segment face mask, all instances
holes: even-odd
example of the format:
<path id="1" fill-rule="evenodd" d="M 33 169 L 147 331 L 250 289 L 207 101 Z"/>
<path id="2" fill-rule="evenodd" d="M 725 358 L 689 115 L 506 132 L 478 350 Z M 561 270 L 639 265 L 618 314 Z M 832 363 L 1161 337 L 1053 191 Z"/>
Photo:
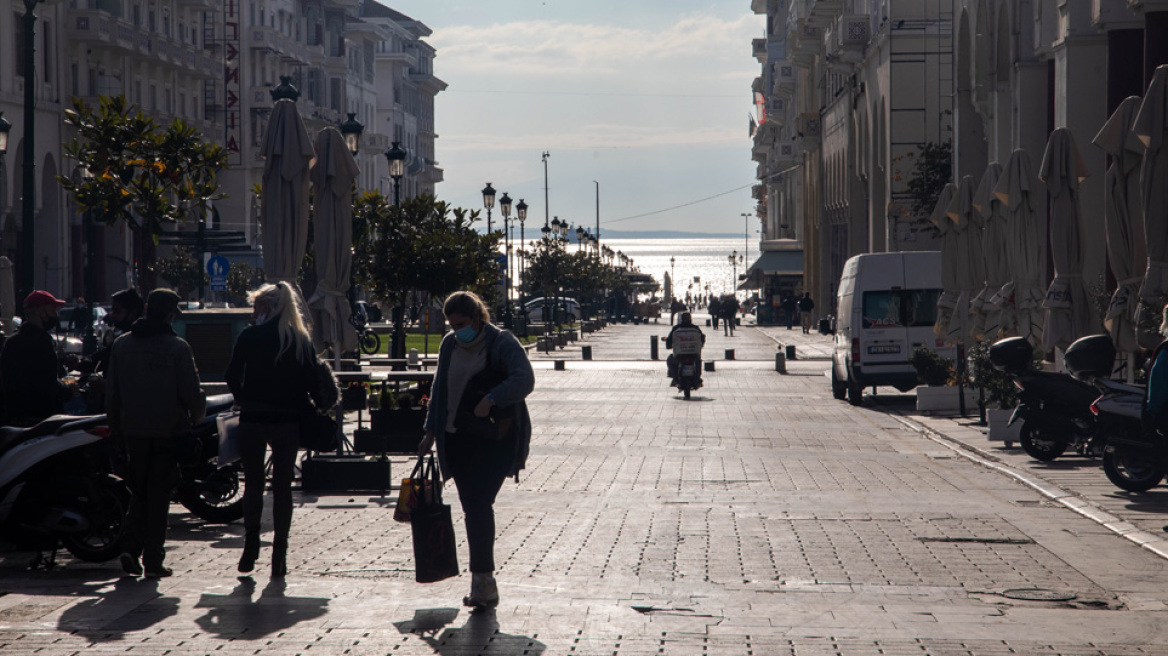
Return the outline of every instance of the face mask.
<path id="1" fill-rule="evenodd" d="M 463 343 L 468 343 L 472 341 L 476 338 L 478 331 L 473 326 L 468 325 L 455 332 L 456 339 Z"/>

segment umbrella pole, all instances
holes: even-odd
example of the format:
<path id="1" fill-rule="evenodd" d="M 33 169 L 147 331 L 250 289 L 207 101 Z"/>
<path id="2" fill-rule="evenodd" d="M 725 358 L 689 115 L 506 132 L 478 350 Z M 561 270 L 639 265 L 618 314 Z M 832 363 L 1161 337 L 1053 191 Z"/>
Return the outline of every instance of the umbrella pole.
<path id="1" fill-rule="evenodd" d="M 966 417 L 967 413 L 964 394 L 964 374 L 966 369 L 965 360 L 964 343 L 960 342 L 956 344 L 958 360 L 957 363 L 957 383 L 959 400 L 959 412 L 961 417 Z"/>
<path id="2" fill-rule="evenodd" d="M 339 396 L 335 410 L 335 414 L 337 423 L 338 439 L 337 456 L 343 455 L 346 442 L 343 429 L 344 419 L 343 421 L 344 413 L 343 400 Z M 334 371 L 340 372 L 341 368 L 340 339 L 340 333 L 342 329 L 338 325 L 339 321 L 334 323 L 332 327 L 333 337 L 332 343 L 333 359 L 333 365 Z"/>

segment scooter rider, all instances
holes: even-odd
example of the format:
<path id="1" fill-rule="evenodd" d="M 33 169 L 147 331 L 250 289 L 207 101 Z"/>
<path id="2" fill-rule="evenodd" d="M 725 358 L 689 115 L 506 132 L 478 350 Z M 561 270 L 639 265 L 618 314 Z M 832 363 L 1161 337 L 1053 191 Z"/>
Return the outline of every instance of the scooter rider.
<path id="1" fill-rule="evenodd" d="M 680 329 L 695 330 L 701 335 L 701 341 L 704 346 L 706 337 L 699 327 L 693 324 L 691 313 L 687 311 L 681 313 L 677 324 L 671 328 L 669 335 L 663 338 L 665 342 L 666 348 L 673 349 L 673 336 Z M 667 358 L 667 369 L 668 375 L 671 379 L 676 377 L 677 373 L 677 363 L 676 356 L 671 352 Z M 700 378 L 700 365 L 697 370 Z"/>
<path id="2" fill-rule="evenodd" d="M 60 379 L 64 372 L 57 355 L 51 332 L 58 324 L 58 308 L 66 304 L 47 291 L 37 290 L 28 294 L 23 303 L 24 320 L 17 333 L 7 340 L 0 358 L 0 386 L 9 425 L 30 426 L 52 415 L 62 413 L 65 403 L 73 397 L 76 391 L 76 385 L 68 385 Z"/>

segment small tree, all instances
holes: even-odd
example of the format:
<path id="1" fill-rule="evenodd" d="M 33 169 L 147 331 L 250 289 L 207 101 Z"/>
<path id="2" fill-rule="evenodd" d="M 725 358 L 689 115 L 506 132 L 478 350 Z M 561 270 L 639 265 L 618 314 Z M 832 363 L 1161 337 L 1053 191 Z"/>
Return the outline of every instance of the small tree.
<path id="1" fill-rule="evenodd" d="M 197 290 L 201 277 L 205 283 L 209 277 L 204 271 L 196 254 L 193 250 L 187 247 L 176 247 L 170 256 L 157 259 L 153 266 L 155 273 L 169 283 L 183 298 L 187 298 Z"/>

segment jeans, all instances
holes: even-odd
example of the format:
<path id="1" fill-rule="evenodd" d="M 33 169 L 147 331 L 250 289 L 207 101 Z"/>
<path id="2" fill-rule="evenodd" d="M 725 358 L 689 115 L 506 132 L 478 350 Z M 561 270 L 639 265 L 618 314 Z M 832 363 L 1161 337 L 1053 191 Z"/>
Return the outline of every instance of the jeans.
<path id="1" fill-rule="evenodd" d="M 278 423 L 241 422 L 239 430 L 240 455 L 245 477 L 244 504 L 244 526 L 248 536 L 259 536 L 263 505 L 265 482 L 265 455 L 267 445 L 272 447 L 273 474 L 272 489 L 274 499 L 273 508 L 273 519 L 276 543 L 287 544 L 293 512 L 293 504 L 291 487 L 295 460 L 299 446 L 299 424 L 294 422 Z"/>
<path id="2" fill-rule="evenodd" d="M 515 445 L 514 439 L 497 441 L 461 439 L 456 433 L 448 433 L 446 437 L 445 458 L 458 491 L 461 506 L 464 512 L 470 558 L 469 568 L 472 573 L 492 573 L 495 568 L 493 549 L 495 538 L 495 526 L 493 503 L 513 464 Z"/>
<path id="3" fill-rule="evenodd" d="M 168 438 L 127 438 L 126 445 L 128 460 L 128 483 L 133 494 L 127 524 L 128 538 L 126 552 L 143 559 L 144 568 L 148 571 L 160 569 L 165 557 L 165 542 L 171 493 L 177 478 L 177 470 L 174 439 Z"/>

